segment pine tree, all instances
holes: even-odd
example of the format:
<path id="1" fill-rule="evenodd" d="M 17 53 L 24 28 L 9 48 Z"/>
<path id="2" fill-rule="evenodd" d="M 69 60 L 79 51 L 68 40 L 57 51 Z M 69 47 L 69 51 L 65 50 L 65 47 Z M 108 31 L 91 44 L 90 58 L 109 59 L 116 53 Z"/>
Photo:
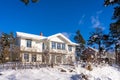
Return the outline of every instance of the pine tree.
<path id="1" fill-rule="evenodd" d="M 13 34 L 13 33 L 6 34 L 8 33 L 2 33 L 0 36 L 0 61 L 3 63 L 7 61 L 11 61 L 10 60 L 12 56 L 9 56 L 13 53 L 14 53 L 20 49 L 16 47 L 18 46 L 14 46 L 16 45 L 15 42 L 15 38 Z M 17 54 L 13 56 L 15 56 L 18 54 L 16 53 Z"/>
<path id="2" fill-rule="evenodd" d="M 98 55 L 100 59 L 102 54 L 103 54 L 104 46 L 104 42 L 107 38 L 108 36 L 104 34 L 102 29 L 100 27 L 96 27 L 94 32 L 92 32 L 87 43 L 88 45 L 93 46 L 93 45 L 97 45 L 99 51 L 96 57 L 97 59 L 98 57 Z"/>
<path id="3" fill-rule="evenodd" d="M 120 64 L 119 60 L 120 62 L 120 0 L 105 0 L 104 3 L 105 7 L 106 6 L 117 4 L 114 8 L 114 12 L 112 18 L 112 19 L 116 21 L 110 24 L 110 30 L 109 35 L 110 33 L 109 37 L 109 40 L 108 45 L 114 45 L 115 52 L 116 56 L 115 55 L 116 61 L 117 62 L 115 63 Z"/>
<path id="4" fill-rule="evenodd" d="M 77 30 L 76 32 L 76 36 L 75 34 L 74 39 L 76 42 L 77 43 L 80 45 L 76 46 L 76 49 L 77 57 L 81 58 L 79 57 L 83 56 L 81 54 L 82 52 L 85 48 L 85 43 L 86 43 L 83 37 L 80 32 L 80 30 Z"/>

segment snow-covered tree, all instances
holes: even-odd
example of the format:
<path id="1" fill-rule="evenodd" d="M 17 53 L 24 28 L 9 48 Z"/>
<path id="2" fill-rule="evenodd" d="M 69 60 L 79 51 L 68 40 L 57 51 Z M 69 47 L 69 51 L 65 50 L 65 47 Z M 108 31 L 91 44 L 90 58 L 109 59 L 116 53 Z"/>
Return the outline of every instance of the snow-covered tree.
<path id="1" fill-rule="evenodd" d="M 14 33 L 8 33 L 10 34 L 5 33 L 1 33 L 0 38 L 0 60 L 2 63 L 7 61 L 10 60 L 10 54 L 18 50 L 17 49 L 16 47 L 15 49 L 15 38 L 13 34 Z M 14 54 L 14 56 L 15 56 L 15 55 Z"/>
<path id="2" fill-rule="evenodd" d="M 75 42 L 79 44 L 80 45 L 76 46 L 76 53 L 78 58 L 82 57 L 81 56 L 82 51 L 85 49 L 85 43 L 86 43 L 83 37 L 80 32 L 80 30 L 78 30 L 77 29 L 76 34 L 74 37 Z"/>
<path id="3" fill-rule="evenodd" d="M 104 42 L 107 38 L 108 36 L 104 34 L 103 35 L 103 31 L 100 27 L 96 27 L 98 28 L 95 28 L 95 31 L 91 33 L 91 34 L 87 43 L 87 44 L 91 46 L 96 45 L 97 45 L 99 52 L 97 56 L 95 57 L 99 56 L 101 59 L 101 56 L 103 52 L 104 48 Z"/>
<path id="4" fill-rule="evenodd" d="M 39 1 L 37 0 L 19 0 L 21 1 L 26 5 L 30 3 L 30 1 L 33 3 L 35 3 Z"/>

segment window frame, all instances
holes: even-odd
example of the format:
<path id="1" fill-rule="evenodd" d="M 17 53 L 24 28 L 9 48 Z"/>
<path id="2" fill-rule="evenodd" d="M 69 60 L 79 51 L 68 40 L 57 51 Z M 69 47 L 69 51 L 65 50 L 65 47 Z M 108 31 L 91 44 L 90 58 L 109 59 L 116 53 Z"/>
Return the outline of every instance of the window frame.
<path id="1" fill-rule="evenodd" d="M 60 49 L 65 50 L 66 48 L 65 43 L 62 43 L 62 48 Z"/>
<path id="2" fill-rule="evenodd" d="M 29 54 L 28 53 L 24 53 L 24 60 L 27 62 L 29 62 Z"/>
<path id="3" fill-rule="evenodd" d="M 26 39 L 26 46 L 30 48 L 32 47 L 32 40 L 30 39 Z"/>
<path id="4" fill-rule="evenodd" d="M 57 43 L 57 49 L 61 49 L 61 43 Z"/>
<path id="5" fill-rule="evenodd" d="M 52 41 L 52 46 L 51 44 L 52 49 L 56 49 L 56 42 Z"/>
<path id="6" fill-rule="evenodd" d="M 46 49 L 45 48 L 45 43 L 42 43 L 42 50 Z"/>
<path id="7" fill-rule="evenodd" d="M 68 50 L 71 51 L 73 50 L 73 46 L 72 45 L 68 45 Z"/>

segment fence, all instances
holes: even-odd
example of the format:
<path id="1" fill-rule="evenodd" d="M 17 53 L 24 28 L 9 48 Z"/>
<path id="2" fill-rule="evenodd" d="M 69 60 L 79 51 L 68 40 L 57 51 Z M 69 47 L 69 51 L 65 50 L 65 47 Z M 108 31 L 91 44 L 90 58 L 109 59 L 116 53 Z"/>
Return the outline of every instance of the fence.
<path id="1" fill-rule="evenodd" d="M 19 69 L 29 69 L 36 68 L 47 67 L 49 65 L 46 64 L 37 62 L 29 63 L 15 62 L 7 62 L 9 63 L 0 64 L 0 70 L 9 69 L 16 69 L 14 70 Z"/>

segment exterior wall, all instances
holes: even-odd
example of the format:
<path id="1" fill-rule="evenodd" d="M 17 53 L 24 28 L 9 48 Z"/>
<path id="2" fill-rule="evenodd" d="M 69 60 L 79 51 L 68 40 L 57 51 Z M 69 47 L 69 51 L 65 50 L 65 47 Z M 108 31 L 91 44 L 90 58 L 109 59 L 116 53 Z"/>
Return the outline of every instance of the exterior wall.
<path id="1" fill-rule="evenodd" d="M 71 57 L 71 62 L 74 62 L 75 60 L 75 45 L 73 45 L 67 42 L 62 40 L 58 37 L 57 37 L 50 39 L 49 43 L 51 44 L 49 44 L 50 48 L 49 46 L 50 50 L 49 48 L 50 52 L 56 53 L 59 54 L 63 53 L 62 54 L 66 54 L 64 56 L 62 55 L 62 62 L 61 63 L 65 64 L 69 64 L 70 59 Z M 52 41 L 55 42 L 61 43 L 65 43 L 65 50 L 57 49 L 52 49 Z M 72 47 L 72 51 L 69 51 L 68 48 L 69 45 L 73 46 Z M 56 56 L 57 56 L 57 55 L 56 54 Z M 56 57 L 55 58 L 56 60 Z"/>
<path id="2" fill-rule="evenodd" d="M 38 62 L 42 62 L 42 55 L 41 54 L 37 54 L 37 60 Z"/>
<path id="3" fill-rule="evenodd" d="M 66 43 L 58 37 L 54 37 L 49 40 L 51 41 L 59 42 L 62 43 Z"/>
<path id="4" fill-rule="evenodd" d="M 56 52 L 60 52 L 68 54 L 74 54 L 75 52 L 75 46 L 73 46 L 72 44 L 69 44 L 69 43 L 62 40 L 57 37 L 50 39 L 50 40 L 49 44 L 50 42 L 49 47 L 50 45 L 49 50 L 52 50 Z M 51 44 L 52 41 L 60 43 L 65 43 L 65 48 L 67 49 L 63 50 L 57 49 L 52 49 L 52 42 Z M 69 51 L 68 49 L 68 45 L 70 45 L 72 45 L 72 46 L 72 51 Z"/>
<path id="5" fill-rule="evenodd" d="M 36 54 L 36 62 L 42 62 L 42 54 Z M 32 62 L 32 53 L 28 53 L 29 55 L 29 59 L 28 63 Z M 24 60 L 24 53 L 21 53 L 22 62 L 28 62 Z"/>
<path id="6" fill-rule="evenodd" d="M 23 38 L 21 38 L 20 41 L 20 50 L 24 51 L 37 52 L 42 52 L 42 42 L 34 40 L 32 40 L 32 45 L 31 43 L 32 46 L 31 47 L 27 47 L 27 40 Z"/>

